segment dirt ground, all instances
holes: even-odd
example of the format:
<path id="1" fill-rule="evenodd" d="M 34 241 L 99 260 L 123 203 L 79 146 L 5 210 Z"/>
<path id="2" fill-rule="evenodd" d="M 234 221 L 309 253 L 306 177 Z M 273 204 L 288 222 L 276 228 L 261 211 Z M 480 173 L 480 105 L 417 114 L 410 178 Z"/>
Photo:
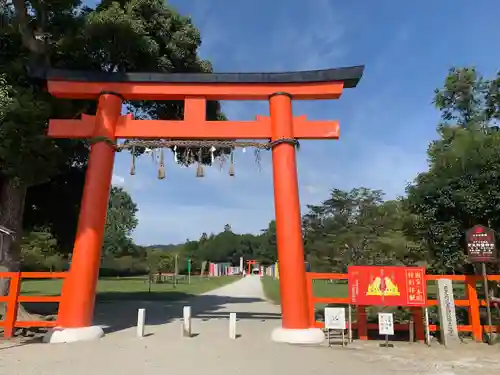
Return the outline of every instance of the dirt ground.
<path id="1" fill-rule="evenodd" d="M 483 344 L 463 344 L 453 349 L 446 349 L 438 344 L 428 347 L 422 344 L 394 343 L 395 348 L 379 348 L 377 342 L 357 342 L 344 348 L 337 345 L 328 348 L 326 341 L 323 345 L 311 347 L 272 343 L 269 336 L 273 328 L 280 325 L 280 308 L 265 301 L 259 277 L 250 276 L 189 301 L 164 303 L 160 301 L 148 302 L 125 302 L 101 304 L 96 308 L 96 322 L 104 327 L 108 332 L 105 338 L 99 341 L 70 344 L 23 344 L 19 342 L 0 342 L 0 374 L 45 375 L 116 374 L 124 375 L 173 373 L 214 375 L 224 373 L 261 375 L 344 373 L 352 375 L 372 375 L 387 374 L 496 375 L 500 373 L 500 345 L 490 347 Z M 181 337 L 181 323 L 182 307 L 187 304 L 192 305 L 194 338 Z M 146 337 L 135 338 L 135 327 L 137 308 L 146 307 L 147 322 Z M 231 341 L 228 334 L 228 312 L 237 312 L 237 331 L 239 338 Z"/>

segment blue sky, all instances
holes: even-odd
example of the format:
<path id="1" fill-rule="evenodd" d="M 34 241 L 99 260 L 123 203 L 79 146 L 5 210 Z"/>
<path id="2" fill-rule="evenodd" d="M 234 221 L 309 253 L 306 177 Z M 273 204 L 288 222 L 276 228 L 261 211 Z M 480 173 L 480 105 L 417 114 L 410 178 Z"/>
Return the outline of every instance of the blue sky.
<path id="1" fill-rule="evenodd" d="M 299 102 L 294 105 L 295 115 L 306 114 L 312 119 L 340 119 L 341 138 L 337 141 L 303 141 L 298 156 L 298 164 L 302 205 L 317 203 L 326 199 L 331 188 L 349 189 L 362 186 L 384 190 L 389 199 L 404 194 L 405 186 L 420 172 L 426 170 L 426 150 L 429 142 L 436 137 L 435 128 L 440 116 L 432 105 L 433 89 L 442 86 L 448 67 L 474 65 L 488 77 L 498 70 L 500 31 L 496 17 L 500 10 L 500 1 L 473 2 L 445 0 L 400 1 L 270 0 L 237 1 L 233 0 L 177 0 L 169 2 L 182 14 L 191 15 L 202 36 L 201 56 L 212 61 L 216 72 L 306 70 L 365 64 L 365 74 L 357 88 L 346 90 L 338 101 Z M 263 155 L 261 172 L 253 160 L 253 152 L 236 154 L 236 177 L 232 178 L 216 167 L 207 168 L 205 179 L 195 179 L 195 168 L 181 168 L 168 159 L 167 178 L 161 181 L 156 179 L 156 167 L 148 156 L 139 159 L 136 176 L 129 176 L 130 158 L 124 154 L 117 154 L 113 182 L 129 191 L 139 208 L 139 225 L 133 236 L 139 244 L 175 243 L 198 238 L 202 232 L 219 232 L 227 222 L 235 232 L 260 232 L 274 216 L 271 160 L 268 154 Z M 263 102 L 223 102 L 223 110 L 230 119 L 251 119 L 257 114 L 268 114 L 268 105 Z"/>

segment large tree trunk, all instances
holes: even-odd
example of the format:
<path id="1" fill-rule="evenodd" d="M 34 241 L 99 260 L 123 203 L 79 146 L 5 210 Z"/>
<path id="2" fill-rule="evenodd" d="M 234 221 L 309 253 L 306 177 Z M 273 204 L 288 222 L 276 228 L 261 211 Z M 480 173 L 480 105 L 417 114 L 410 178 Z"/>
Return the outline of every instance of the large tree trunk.
<path id="1" fill-rule="evenodd" d="M 20 271 L 20 242 L 22 235 L 22 222 L 26 192 L 27 188 L 23 185 L 17 184 L 14 180 L 0 177 L 0 225 L 16 232 L 13 237 L 6 235 L 3 236 L 2 247 L 0 250 L 0 272 L 16 272 Z M 10 283 L 10 279 L 0 279 L 0 295 L 6 296 L 9 292 Z M 18 320 L 30 320 L 32 316 L 20 307 L 18 311 Z M 0 315 L 5 316 L 5 304 L 0 304 Z"/>
<path id="2" fill-rule="evenodd" d="M 27 187 L 22 184 L 17 184 L 15 180 L 3 177 L 0 172 L 0 224 L 16 232 L 14 238 L 5 235 L 2 242 L 3 246 L 0 250 L 0 272 L 10 271 L 15 272 L 20 271 L 20 242 L 22 235 L 22 223 Z M 30 19 L 26 1 L 22 0 L 13 0 L 12 4 L 15 10 L 15 22 L 22 39 L 22 43 L 32 54 L 31 58 L 39 62 L 43 61 L 47 67 L 50 66 L 49 57 L 47 53 L 47 44 L 45 38 L 37 39 L 30 24 Z M 47 21 L 46 10 L 44 6 L 37 10 L 37 19 L 39 27 L 39 32 L 43 33 Z M 34 320 L 32 316 L 19 304 L 18 315 L 18 320 Z M 0 295 L 4 295 L 8 294 L 10 284 L 10 280 L 6 279 L 0 279 Z M 0 304 L 0 315 L 5 315 L 5 304 Z"/>

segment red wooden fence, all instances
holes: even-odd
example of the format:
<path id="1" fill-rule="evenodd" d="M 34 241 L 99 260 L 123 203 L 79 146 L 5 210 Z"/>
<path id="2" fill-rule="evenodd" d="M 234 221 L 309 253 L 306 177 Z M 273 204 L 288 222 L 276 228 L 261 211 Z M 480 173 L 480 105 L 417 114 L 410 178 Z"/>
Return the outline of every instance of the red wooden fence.
<path id="1" fill-rule="evenodd" d="M 458 330 L 462 332 L 471 332 L 474 340 L 478 341 L 482 341 L 483 330 L 488 331 L 489 326 L 481 326 L 479 306 L 486 306 L 486 301 L 478 299 L 476 283 L 483 280 L 482 276 L 456 275 L 426 275 L 426 281 L 435 280 L 445 278 L 456 282 L 460 281 L 464 282 L 466 291 L 466 299 L 462 300 L 455 300 L 456 306 L 464 307 L 468 307 L 469 325 L 459 325 Z M 316 321 L 314 311 L 314 304 L 350 304 L 350 298 L 328 297 L 315 297 L 313 294 L 313 280 L 319 279 L 326 280 L 348 280 L 348 274 L 325 273 L 316 273 L 308 272 L 307 277 L 308 289 L 309 293 L 308 298 L 309 309 L 311 313 L 312 324 L 317 327 L 323 328 L 325 323 Z M 366 306 L 357 306 L 356 323 L 353 324 L 353 329 L 357 329 L 359 338 L 362 340 L 367 340 L 369 329 L 378 330 L 378 324 L 367 324 Z M 424 341 L 424 329 L 422 312 L 422 308 L 411 308 L 415 324 L 415 336 L 417 340 Z M 402 331 L 410 329 L 408 324 L 395 324 L 394 329 L 397 331 Z M 489 275 L 488 279 L 492 281 L 500 281 L 500 275 Z M 428 306 L 432 306 L 437 305 L 437 301 L 429 299 Z M 430 331 L 436 331 L 438 327 L 435 325 L 430 325 Z M 493 327 L 493 331 L 500 332 L 500 326 Z"/>
<path id="2" fill-rule="evenodd" d="M 26 296 L 20 295 L 22 279 L 63 279 L 67 277 L 67 272 L 52 273 L 44 272 L 0 272 L 0 278 L 11 278 L 9 296 L 0 297 L 0 303 L 6 303 L 6 313 L 4 319 L 0 324 L 4 329 L 4 338 L 12 337 L 14 328 L 41 327 L 57 327 L 57 321 L 17 321 L 18 303 L 59 303 L 62 296 Z M 455 300 L 456 306 L 468 307 L 469 325 L 458 325 L 459 331 L 472 333 L 473 338 L 477 341 L 482 341 L 483 330 L 488 330 L 488 326 L 482 326 L 480 320 L 479 307 L 486 305 L 485 300 L 478 300 L 476 283 L 483 280 L 481 276 L 450 275 L 426 275 L 426 280 L 437 280 L 441 278 L 446 278 L 455 281 L 464 281 L 467 299 L 461 300 Z M 314 312 L 314 304 L 343 304 L 348 305 L 350 302 L 349 298 L 331 297 L 314 297 L 313 292 L 313 280 L 317 279 L 328 280 L 348 280 L 348 274 L 320 273 L 314 273 L 308 272 L 307 279 L 309 293 L 308 302 L 314 326 L 323 327 L 324 323 L 315 321 Z M 368 329 L 378 329 L 378 324 L 367 324 L 366 306 L 358 306 L 356 321 L 353 325 L 353 329 L 357 329 L 360 340 L 367 340 Z M 412 308 L 415 325 L 416 340 L 424 340 L 422 312 L 421 308 Z M 395 324 L 395 330 L 408 330 L 408 324 Z M 500 275 L 489 275 L 488 280 L 500 281 Z M 428 300 L 428 306 L 438 305 L 436 300 Z M 438 327 L 431 325 L 430 330 L 435 331 Z M 500 333 L 500 325 L 493 329 Z"/>
<path id="3" fill-rule="evenodd" d="M 0 321 L 0 325 L 4 330 L 4 337 L 8 338 L 12 337 L 15 328 L 44 327 L 53 327 L 57 326 L 57 321 L 17 321 L 18 303 L 59 303 L 62 296 L 26 296 L 20 295 L 21 287 L 21 283 L 23 279 L 65 279 L 68 273 L 62 272 L 55 273 L 43 272 L 0 272 L 0 279 L 10 278 L 10 288 L 7 296 L 0 296 L 0 303 L 6 303 L 6 313 L 3 320 Z"/>

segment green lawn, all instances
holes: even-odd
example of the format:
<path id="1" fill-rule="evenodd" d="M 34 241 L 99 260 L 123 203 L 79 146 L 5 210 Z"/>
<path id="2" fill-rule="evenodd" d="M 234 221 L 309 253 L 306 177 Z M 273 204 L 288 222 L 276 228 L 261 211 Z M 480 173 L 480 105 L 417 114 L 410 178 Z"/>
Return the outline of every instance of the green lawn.
<path id="1" fill-rule="evenodd" d="M 267 299 L 275 304 L 279 305 L 280 303 L 280 299 L 279 280 L 274 279 L 274 278 L 269 276 L 265 276 L 261 278 L 261 281 L 264 293 Z"/>
<path id="2" fill-rule="evenodd" d="M 147 277 L 101 278 L 98 283 L 97 290 L 97 296 L 98 300 L 114 300 L 118 299 L 139 300 L 171 300 L 190 297 L 188 296 L 204 293 L 240 279 L 236 276 L 228 276 L 208 278 L 201 279 L 199 276 L 193 276 L 189 285 L 187 279 L 183 279 L 175 286 L 171 283 L 152 284 L 150 293 L 147 287 L 149 287 Z M 61 294 L 62 280 L 53 279 L 41 280 L 31 280 L 27 279 L 22 281 L 21 295 L 37 295 L 52 296 Z"/>
<path id="3" fill-rule="evenodd" d="M 335 281 L 334 283 L 329 283 L 325 280 L 318 280 L 313 282 L 313 291 L 315 297 L 335 297 L 344 298 L 348 296 L 348 292 L 347 283 L 341 284 Z M 262 277 L 262 283 L 263 287 L 266 298 L 276 304 L 280 304 L 280 300 L 279 281 L 271 277 Z"/>
<path id="4" fill-rule="evenodd" d="M 335 280 L 313 280 L 313 295 L 316 297 L 333 297 L 344 298 L 348 297 L 348 286 L 347 281 Z M 271 277 L 263 277 L 262 282 L 264 292 L 267 298 L 276 304 L 280 304 L 279 281 Z M 455 299 L 465 299 L 465 289 L 463 283 L 455 282 L 453 284 Z M 432 281 L 428 283 L 428 299 L 436 299 L 436 287 L 435 282 Z M 478 282 L 478 287 L 480 286 Z"/>
<path id="5" fill-rule="evenodd" d="M 348 297 L 348 288 L 347 281 L 333 280 L 315 280 L 313 283 L 313 292 L 315 297 L 336 297 L 343 298 Z M 371 306 L 367 308 L 367 317 L 369 322 L 376 323 L 378 318 L 377 315 L 379 311 L 393 312 L 395 322 L 400 323 L 408 322 L 410 317 L 410 313 L 408 309 L 399 309 L 396 307 Z M 276 304 L 280 304 L 279 280 L 269 277 L 263 277 L 262 282 L 265 295 L 268 299 Z M 455 299 L 465 299 L 465 287 L 463 282 L 453 282 L 454 295 Z M 461 307 L 456 307 L 458 324 L 468 324 L 468 312 L 467 308 Z M 328 305 L 322 304 L 315 304 L 315 319 L 318 321 L 324 321 L 324 308 Z M 434 281 L 430 281 L 427 286 L 428 299 L 436 299 L 436 285 Z M 433 306 L 428 309 L 430 321 L 436 324 L 439 320 L 437 310 L 437 306 Z M 477 283 L 478 298 L 484 298 L 484 291 L 480 282 Z M 493 315 L 493 324 L 500 324 L 500 315 L 496 310 Z M 356 306 L 352 307 L 353 320 L 356 321 Z M 482 322 L 486 325 L 485 318 L 483 315 Z M 330 304 L 327 306 L 335 306 L 335 304 Z"/>
<path id="6" fill-rule="evenodd" d="M 313 283 L 313 293 L 315 297 L 335 297 L 344 298 L 348 297 L 348 286 L 347 281 L 335 280 L 315 280 Z M 280 304 L 279 281 L 271 277 L 263 277 L 262 282 L 264 292 L 267 298 L 276 304 Z M 395 307 L 388 307 L 370 306 L 367 310 L 369 320 L 376 320 L 377 313 L 382 310 L 389 312 L 390 311 L 395 312 L 395 321 L 406 321 L 409 317 L 409 313 L 405 309 L 399 310 Z M 453 282 L 455 299 L 465 299 L 465 289 L 463 283 Z M 436 286 L 434 282 L 428 282 L 428 299 L 436 299 Z M 317 320 L 322 320 L 323 309 L 328 305 L 325 304 L 315 304 L 315 308 Z M 434 306 L 429 312 L 432 316 L 436 315 Z M 335 304 L 329 304 L 329 306 L 335 306 Z M 477 294 L 481 294 L 480 289 Z M 355 311 L 355 306 L 352 310 Z"/>

